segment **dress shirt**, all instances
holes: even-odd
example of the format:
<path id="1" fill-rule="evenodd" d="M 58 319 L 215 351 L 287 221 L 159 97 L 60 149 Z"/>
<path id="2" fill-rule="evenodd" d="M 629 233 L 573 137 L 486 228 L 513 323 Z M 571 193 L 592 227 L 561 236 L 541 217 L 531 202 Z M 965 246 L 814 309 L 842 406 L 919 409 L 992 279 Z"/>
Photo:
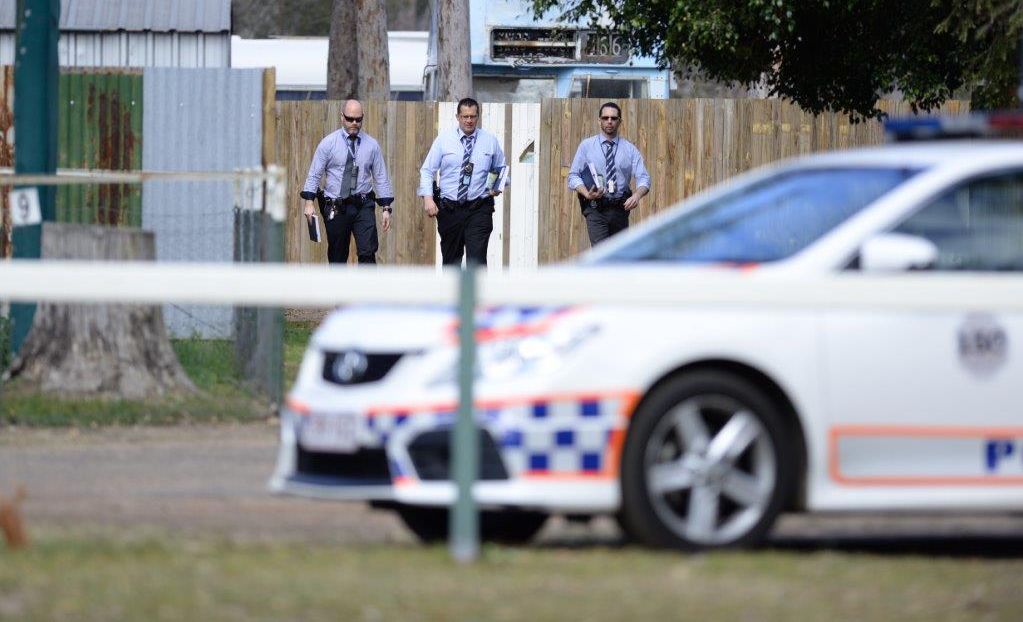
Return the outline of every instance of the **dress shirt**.
<path id="1" fill-rule="evenodd" d="M 621 197 L 634 176 L 638 187 L 650 188 L 650 178 L 642 157 L 637 148 L 629 141 L 619 136 L 612 140 L 615 145 L 615 193 L 605 195 L 611 197 Z M 583 140 L 580 144 L 571 165 L 567 181 L 569 189 L 573 191 L 583 183 L 580 174 L 591 162 L 598 173 L 603 173 L 606 169 L 604 143 L 607 139 L 602 133 Z"/>
<path id="2" fill-rule="evenodd" d="M 324 192 L 329 197 L 334 198 L 340 195 L 342 179 L 346 164 L 351 157 L 348 145 L 348 133 L 342 128 L 324 137 L 319 144 L 315 152 L 303 189 L 303 193 L 315 193 L 322 177 L 325 172 L 327 177 Z M 368 194 L 375 186 L 376 202 L 385 207 L 393 202 L 393 192 L 378 142 L 366 133 L 360 131 L 356 136 L 355 163 L 359 168 L 355 194 Z"/>
<path id="3" fill-rule="evenodd" d="M 440 171 L 439 185 L 442 197 L 453 201 L 457 200 L 463 158 L 465 149 L 461 139 L 464 134 L 459 127 L 453 130 L 441 132 L 434 141 L 420 170 L 420 178 L 419 196 L 431 196 L 435 172 Z M 488 173 L 492 170 L 506 165 L 505 157 L 497 137 L 477 127 L 475 131 L 475 142 L 470 161 L 474 164 L 468 191 L 468 200 L 474 200 L 486 194 L 485 187 Z"/>

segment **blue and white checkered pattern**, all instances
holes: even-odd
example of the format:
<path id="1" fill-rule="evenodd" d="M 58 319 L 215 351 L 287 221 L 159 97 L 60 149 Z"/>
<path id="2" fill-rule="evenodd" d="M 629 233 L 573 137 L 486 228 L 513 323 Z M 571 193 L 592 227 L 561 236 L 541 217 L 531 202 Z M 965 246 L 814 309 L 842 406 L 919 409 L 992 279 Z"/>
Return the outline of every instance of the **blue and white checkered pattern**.
<path id="1" fill-rule="evenodd" d="M 542 321 L 553 315 L 563 312 L 567 307 L 533 307 L 506 306 L 487 309 L 476 317 L 476 330 L 494 330 L 531 325 Z"/>
<path id="2" fill-rule="evenodd" d="M 608 443 L 613 430 L 624 427 L 624 418 L 621 412 L 622 403 L 620 398 L 608 398 L 597 400 L 559 400 L 521 405 L 506 410 L 498 423 L 495 436 L 509 471 L 517 475 L 532 472 L 556 474 L 583 474 L 600 472 L 606 465 Z"/>
<path id="3" fill-rule="evenodd" d="M 499 448 L 507 469 L 512 477 L 530 473 L 563 474 L 590 474 L 602 471 L 606 465 L 608 444 L 613 430 L 625 428 L 626 421 L 621 397 L 600 399 L 567 399 L 526 403 L 478 411 L 477 422 L 490 432 Z M 366 419 L 360 438 L 361 444 L 368 447 L 384 447 L 390 435 L 414 418 L 417 426 L 428 429 L 449 428 L 455 422 L 455 413 L 450 410 L 440 411 L 383 413 Z"/>

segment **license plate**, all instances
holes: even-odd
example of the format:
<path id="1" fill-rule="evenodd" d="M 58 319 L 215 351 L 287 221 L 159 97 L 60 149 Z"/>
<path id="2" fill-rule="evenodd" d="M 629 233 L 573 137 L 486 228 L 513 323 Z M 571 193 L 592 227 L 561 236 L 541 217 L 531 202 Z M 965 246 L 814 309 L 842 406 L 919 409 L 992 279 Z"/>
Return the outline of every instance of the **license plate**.
<path id="1" fill-rule="evenodd" d="M 308 449 L 319 450 L 326 450 L 344 453 L 351 453 L 357 450 L 357 431 L 358 419 L 356 415 L 351 413 L 311 413 L 302 426 L 300 436 L 301 444 Z"/>

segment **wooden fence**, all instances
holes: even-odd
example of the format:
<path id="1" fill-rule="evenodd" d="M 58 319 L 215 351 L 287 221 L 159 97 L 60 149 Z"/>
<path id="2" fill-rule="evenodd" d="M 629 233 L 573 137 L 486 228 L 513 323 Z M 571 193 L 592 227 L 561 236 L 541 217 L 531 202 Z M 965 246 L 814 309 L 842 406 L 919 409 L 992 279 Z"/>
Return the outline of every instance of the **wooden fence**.
<path id="1" fill-rule="evenodd" d="M 809 115 L 794 105 L 777 100 L 727 99 L 622 100 L 622 136 L 636 143 L 645 160 L 654 187 L 631 218 L 633 224 L 699 191 L 746 170 L 789 156 L 882 143 L 884 135 L 879 121 L 852 124 L 844 114 Z M 550 99 L 538 104 L 484 104 L 483 126 L 503 139 L 514 185 L 499 204 L 495 225 L 491 264 L 520 268 L 563 260 L 589 247 L 585 226 L 574 194 L 565 187 L 569 168 L 580 140 L 599 131 L 597 119 L 601 99 Z M 381 237 L 380 262 L 391 264 L 433 264 L 436 260 L 436 223 L 424 215 L 418 196 L 418 170 L 438 130 L 456 126 L 451 105 L 417 102 L 366 102 L 364 129 L 381 143 L 396 196 L 394 230 Z M 323 136 L 339 127 L 341 102 L 278 102 L 277 107 L 277 162 L 288 168 L 287 261 L 325 262 L 325 244 L 308 243 L 298 197 L 315 147 Z M 911 114 L 908 104 L 883 100 L 881 108 L 894 116 Z M 942 114 L 959 114 L 968 111 L 968 103 L 953 101 L 943 106 Z"/>
<path id="2" fill-rule="evenodd" d="M 419 169 L 436 134 L 437 105 L 430 102 L 364 102 L 364 131 L 380 142 L 396 197 L 395 208 L 392 220 L 393 230 L 386 234 L 381 233 L 378 260 L 387 264 L 433 264 L 435 249 L 435 223 L 425 215 L 415 195 L 419 182 Z M 276 140 L 277 148 L 276 162 L 287 169 L 287 195 L 288 217 L 285 229 L 286 261 L 326 263 L 326 241 L 316 244 L 309 241 L 298 194 L 304 185 L 313 153 L 322 138 L 339 127 L 343 102 L 335 101 L 279 102 L 277 106 Z M 356 257 L 353 241 L 352 260 Z"/>

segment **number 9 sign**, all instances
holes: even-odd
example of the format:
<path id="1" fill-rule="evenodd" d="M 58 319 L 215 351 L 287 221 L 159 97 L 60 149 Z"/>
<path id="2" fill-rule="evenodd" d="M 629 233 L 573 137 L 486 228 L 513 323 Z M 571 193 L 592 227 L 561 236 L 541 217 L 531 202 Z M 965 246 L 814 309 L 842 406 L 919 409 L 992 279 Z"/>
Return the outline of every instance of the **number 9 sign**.
<path id="1" fill-rule="evenodd" d="M 11 212 L 11 221 L 14 226 L 20 226 L 40 224 L 42 220 L 38 191 L 36 187 L 30 187 L 10 191 L 8 195 Z"/>

